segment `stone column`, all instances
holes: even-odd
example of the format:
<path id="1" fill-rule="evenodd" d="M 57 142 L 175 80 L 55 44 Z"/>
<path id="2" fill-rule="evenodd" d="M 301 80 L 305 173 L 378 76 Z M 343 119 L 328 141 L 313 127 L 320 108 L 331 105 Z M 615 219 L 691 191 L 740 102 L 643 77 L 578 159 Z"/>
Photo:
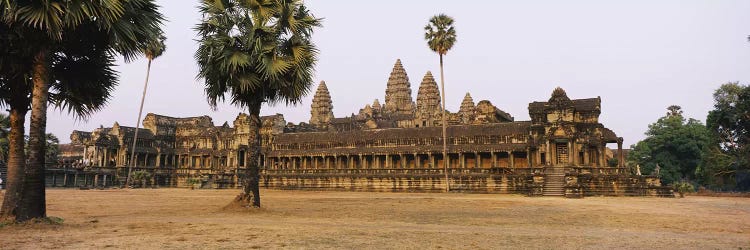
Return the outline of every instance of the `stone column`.
<path id="1" fill-rule="evenodd" d="M 105 148 L 104 151 L 104 164 L 102 164 L 106 167 L 109 167 L 109 148 Z"/>
<path id="2" fill-rule="evenodd" d="M 515 168 L 515 158 L 513 152 L 514 151 L 508 151 L 509 159 L 509 167 L 511 168 Z"/>
<path id="3" fill-rule="evenodd" d="M 414 168 L 422 168 L 421 159 L 418 155 L 417 153 L 412 154 L 414 155 Z"/>
<path id="4" fill-rule="evenodd" d="M 589 166 L 591 165 L 590 161 L 589 157 L 590 159 L 590 148 L 586 145 L 584 145 L 582 146 L 584 154 L 584 158 L 582 164 L 585 165 Z"/>
<path id="5" fill-rule="evenodd" d="M 532 157 L 533 157 L 531 153 L 531 149 L 527 149 L 526 152 L 527 167 L 533 167 L 533 161 Z"/>
<path id="6" fill-rule="evenodd" d="M 623 142 L 623 138 L 621 137 L 619 137 L 617 141 L 618 149 L 618 167 L 623 167 L 625 166 L 624 161 L 623 150 L 622 146 Z"/>
<path id="7" fill-rule="evenodd" d="M 546 158 L 544 163 L 542 164 L 546 165 L 550 165 L 547 163 L 552 163 L 552 162 L 554 155 L 551 149 L 550 143 L 548 141 L 546 144 Z"/>
<path id="8" fill-rule="evenodd" d="M 96 146 L 94 146 L 93 159 L 90 163 L 93 167 L 94 166 L 98 165 L 99 161 L 98 160 L 98 147 Z"/>
<path id="9" fill-rule="evenodd" d="M 474 152 L 475 156 L 475 167 L 477 168 L 481 168 L 481 156 L 478 152 Z"/>
<path id="10" fill-rule="evenodd" d="M 465 161 L 464 154 L 462 153 L 458 153 L 458 158 L 459 164 L 458 164 L 460 168 L 465 168 Z"/>
<path id="11" fill-rule="evenodd" d="M 497 165 L 497 156 L 495 152 L 493 150 L 491 153 L 491 167 L 496 167 Z"/>
<path id="12" fill-rule="evenodd" d="M 568 143 L 568 160 L 567 164 L 571 165 L 575 163 L 573 162 L 575 157 L 573 153 L 574 152 L 576 152 L 573 149 L 573 145 L 572 141 L 569 140 Z"/>
<path id="13" fill-rule="evenodd" d="M 437 168 L 434 157 L 434 154 L 431 152 L 427 154 L 428 159 L 429 163 L 427 167 L 430 168 Z"/>
<path id="14" fill-rule="evenodd" d="M 386 154 L 385 157 L 385 168 L 390 168 L 390 158 L 388 154 Z"/>
<path id="15" fill-rule="evenodd" d="M 399 154 L 399 158 L 400 162 L 399 167 L 402 169 L 406 168 L 407 164 L 407 160 L 405 156 L 404 158 L 404 154 Z"/>

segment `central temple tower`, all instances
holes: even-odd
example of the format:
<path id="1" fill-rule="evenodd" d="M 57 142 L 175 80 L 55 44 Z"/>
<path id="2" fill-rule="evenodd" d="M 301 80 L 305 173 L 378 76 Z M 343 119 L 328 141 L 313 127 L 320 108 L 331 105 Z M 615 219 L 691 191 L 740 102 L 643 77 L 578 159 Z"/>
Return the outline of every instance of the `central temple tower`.
<path id="1" fill-rule="evenodd" d="M 385 106 L 384 108 L 386 113 L 395 114 L 401 114 L 410 115 L 414 114 L 415 109 L 415 105 L 411 95 L 412 91 L 410 87 L 409 78 L 401 62 L 398 58 L 393 68 L 388 81 L 385 98 Z"/>

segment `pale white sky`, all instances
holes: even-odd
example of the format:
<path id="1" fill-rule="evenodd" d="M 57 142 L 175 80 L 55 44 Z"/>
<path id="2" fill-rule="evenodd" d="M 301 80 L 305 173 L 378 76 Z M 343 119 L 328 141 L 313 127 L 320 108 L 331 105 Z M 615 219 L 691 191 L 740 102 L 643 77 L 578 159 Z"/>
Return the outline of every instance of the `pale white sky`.
<path id="1" fill-rule="evenodd" d="M 427 46 L 423 38 L 423 28 L 432 14 L 445 13 L 454 18 L 459 41 L 445 58 L 447 109 L 456 112 L 466 92 L 470 92 L 476 102 L 487 99 L 519 120 L 529 120 L 527 104 L 533 101 L 546 101 L 556 86 L 562 86 L 571 98 L 602 97 L 601 122 L 624 138 L 627 146 L 643 138 L 647 125 L 666 113 L 666 107 L 673 104 L 682 106 L 686 116 L 704 121 L 708 111 L 712 109 L 712 91 L 727 81 L 750 82 L 750 44 L 746 41 L 750 32 L 750 1 L 434 1 L 403 1 L 393 0 L 371 1 L 331 1 L 307 0 L 306 4 L 316 16 L 324 18 L 324 26 L 316 31 L 314 38 L 321 51 L 316 69 L 316 84 L 300 106 L 263 107 L 262 114 L 282 113 L 289 122 L 309 121 L 311 96 L 320 80 L 325 80 L 331 93 L 336 117 L 348 116 L 377 98 L 383 103 L 386 83 L 394 62 L 400 57 L 409 76 L 415 100 L 422 76 L 429 70 L 438 75 L 438 57 Z M 216 125 L 232 121 L 241 110 L 227 105 L 220 106 L 218 111 L 212 111 L 205 100 L 202 82 L 195 79 L 197 68 L 193 55 L 197 47 L 194 26 L 198 21 L 197 1 L 166 1 L 159 1 L 166 18 L 167 52 L 154 62 L 144 113 L 151 112 L 176 117 L 210 115 Z M 77 121 L 70 115 L 51 109 L 47 129 L 68 143 L 71 130 L 90 131 L 102 125 L 109 128 L 116 120 L 122 125 L 134 127 L 147 64 L 144 59 L 130 64 L 119 63 L 120 82 L 108 106 L 86 121 Z"/>

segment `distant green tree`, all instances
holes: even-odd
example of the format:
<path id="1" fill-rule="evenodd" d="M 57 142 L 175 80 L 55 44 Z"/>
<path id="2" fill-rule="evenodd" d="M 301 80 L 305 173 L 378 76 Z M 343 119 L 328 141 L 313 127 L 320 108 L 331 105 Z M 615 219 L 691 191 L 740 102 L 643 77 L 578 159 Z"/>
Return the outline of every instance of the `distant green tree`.
<path id="1" fill-rule="evenodd" d="M 59 140 L 54 134 L 48 133 L 46 135 L 46 141 L 45 158 L 46 164 L 57 164 L 59 153 Z M 25 149 L 28 153 L 29 149 L 29 136 L 25 136 L 24 140 L 25 142 Z"/>
<path id="2" fill-rule="evenodd" d="M 8 137 L 10 129 L 9 116 L 2 113 L 0 113 L 0 162 L 5 163 L 7 160 L 9 146 L 8 141 Z"/>
<path id="3" fill-rule="evenodd" d="M 46 143 L 45 158 L 46 158 L 45 162 L 48 164 L 57 165 L 58 161 L 59 151 L 59 140 L 54 134 L 48 133 L 46 135 Z"/>
<path id="4" fill-rule="evenodd" d="M 707 126 L 711 134 L 713 141 L 711 148 L 707 151 L 704 166 L 700 172 L 702 180 L 712 187 L 722 189 L 737 189 L 746 190 L 750 189 L 750 177 L 737 175 L 742 172 L 747 173 L 750 168 L 749 156 L 750 152 L 748 145 L 750 141 L 750 87 L 734 82 L 723 84 L 714 93 L 714 110 L 710 111 L 707 118 Z"/>
<path id="5" fill-rule="evenodd" d="M 664 184 L 670 184 L 683 179 L 694 180 L 696 171 L 703 162 L 703 154 L 710 144 L 711 139 L 707 129 L 700 121 L 693 119 L 684 119 L 680 106 L 670 106 L 668 114 L 658 119 L 655 123 L 649 125 L 649 129 L 646 133 L 647 138 L 631 146 L 631 152 L 628 156 L 628 161 L 641 166 L 643 174 L 653 174 L 658 163 L 660 169 L 659 176 Z"/>

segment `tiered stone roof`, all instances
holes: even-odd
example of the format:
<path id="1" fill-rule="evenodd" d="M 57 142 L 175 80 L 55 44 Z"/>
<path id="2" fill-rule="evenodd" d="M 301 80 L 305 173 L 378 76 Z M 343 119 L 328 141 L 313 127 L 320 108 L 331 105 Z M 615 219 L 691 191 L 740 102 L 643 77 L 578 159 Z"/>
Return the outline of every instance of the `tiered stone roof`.
<path id="1" fill-rule="evenodd" d="M 373 102 L 372 107 L 371 105 L 372 109 L 380 111 L 382 107 L 381 104 L 380 104 L 378 99 L 375 99 Z"/>
<path id="2" fill-rule="evenodd" d="M 470 93 L 467 92 L 461 104 L 459 112 L 459 115 L 463 123 L 466 124 L 471 123 L 469 122 L 473 120 L 475 114 L 475 110 L 476 110 L 475 104 L 470 94 Z"/>
<path id="3" fill-rule="evenodd" d="M 326 85 L 324 81 L 321 81 L 317 89 L 312 101 L 311 108 L 311 113 L 310 124 L 316 126 L 324 126 L 330 123 L 330 121 L 334 118 L 332 111 L 333 107 L 331 97 Z"/>
<path id="4" fill-rule="evenodd" d="M 411 95 L 412 91 L 411 90 L 408 76 L 399 59 L 398 58 L 393 68 L 388 81 L 385 98 L 385 112 L 396 114 L 414 114 L 414 103 Z"/>
<path id="5" fill-rule="evenodd" d="M 417 116 L 421 118 L 428 118 L 437 113 L 441 110 L 440 92 L 439 92 L 437 84 L 433 76 L 430 71 L 427 71 L 421 83 L 418 91 L 417 100 Z"/>

